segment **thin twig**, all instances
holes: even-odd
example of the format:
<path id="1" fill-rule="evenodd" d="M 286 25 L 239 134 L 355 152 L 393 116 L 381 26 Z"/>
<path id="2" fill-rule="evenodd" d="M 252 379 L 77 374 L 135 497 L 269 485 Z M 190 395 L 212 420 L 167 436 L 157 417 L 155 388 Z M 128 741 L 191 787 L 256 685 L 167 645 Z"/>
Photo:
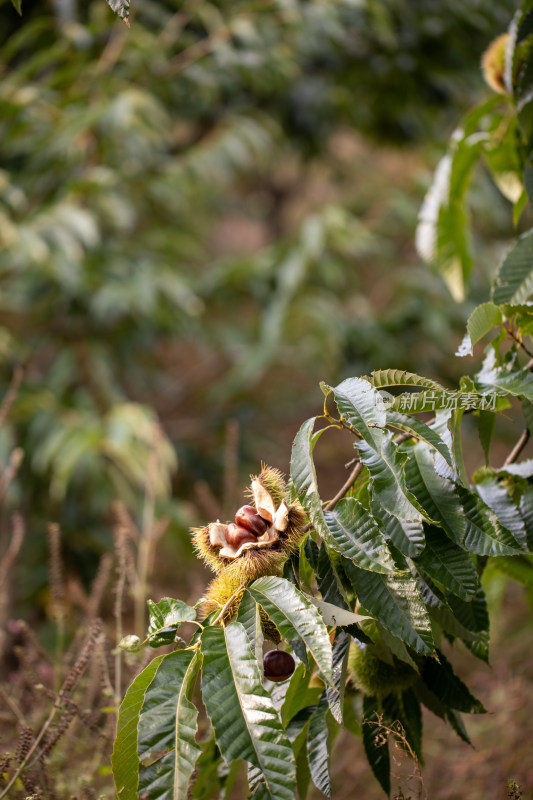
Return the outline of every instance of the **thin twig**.
<path id="1" fill-rule="evenodd" d="M 505 325 L 503 326 L 506 331 L 517 344 L 533 359 L 533 352 L 530 351 L 523 342 L 523 340 L 516 334 L 512 328 L 512 326 L 508 327 Z"/>
<path id="2" fill-rule="evenodd" d="M 504 466 L 507 466 L 515 462 L 520 455 L 523 450 L 528 442 L 530 438 L 530 431 L 526 428 L 522 433 L 519 439 L 516 443 L 512 450 L 507 457 L 504 463 Z"/>
<path id="3" fill-rule="evenodd" d="M 351 488 L 357 479 L 363 467 L 363 463 L 358 462 L 353 469 L 349 477 L 335 496 L 328 502 L 324 508 L 325 511 L 331 511 L 335 506 L 346 494 Z"/>

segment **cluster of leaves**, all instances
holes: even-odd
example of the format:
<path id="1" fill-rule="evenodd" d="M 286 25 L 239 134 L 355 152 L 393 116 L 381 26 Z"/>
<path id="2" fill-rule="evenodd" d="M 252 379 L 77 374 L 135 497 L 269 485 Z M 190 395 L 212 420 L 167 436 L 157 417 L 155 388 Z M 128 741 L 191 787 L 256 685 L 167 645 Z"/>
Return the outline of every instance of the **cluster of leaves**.
<path id="1" fill-rule="evenodd" d="M 307 511 L 309 525 L 298 556 L 287 561 L 283 577 L 266 576 L 240 589 L 242 600 L 232 618 L 225 608 L 200 623 L 188 645 L 156 659 L 134 680 L 122 704 L 114 756 L 114 777 L 122 797 L 207 797 L 218 789 L 228 798 L 242 762 L 246 762 L 252 798 L 305 798 L 311 780 L 328 797 L 331 792 L 329 761 L 332 743 L 341 726 L 361 737 L 370 764 L 385 793 L 390 793 L 390 758 L 386 733 L 399 722 L 410 752 L 422 758 L 421 706 L 447 721 L 464 741 L 470 741 L 461 714 L 485 711 L 456 674 L 442 650 L 444 642 L 462 641 L 476 658 L 489 661 L 489 616 L 481 579 L 489 566 L 533 586 L 533 460 L 517 461 L 533 430 L 533 360 L 527 345 L 533 322 L 531 232 L 524 233 L 504 258 L 493 281 L 492 302 L 479 306 L 470 317 L 461 355 L 469 354 L 476 343 L 496 328 L 480 371 L 462 379 L 456 392 L 416 374 L 394 369 L 376 371 L 366 378 L 349 378 L 333 388 L 323 383 L 324 414 L 305 421 L 294 441 L 291 462 L 291 489 Z M 466 215 L 460 204 L 466 194 L 468 168 L 482 154 L 507 188 L 511 177 L 520 182 L 515 215 L 525 209 L 530 181 L 532 95 L 527 88 L 532 62 L 529 45 L 532 34 L 533 4 L 528 0 L 512 22 L 507 58 L 509 98 L 489 102 L 470 116 L 439 171 L 422 215 L 423 237 L 457 294 L 463 290 L 470 269 L 465 247 Z M 320 495 L 314 458 L 314 447 L 331 427 L 341 428 L 354 438 L 356 462 L 347 487 L 328 503 Z M 387 690 L 369 675 L 362 695 L 347 680 L 349 652 L 356 645 L 393 669 L 401 663 L 412 669 L 412 684 Z M 275 625 L 299 664 L 290 681 L 277 686 L 262 680 L 263 639 L 261 613 Z M 518 401 L 524 414 L 524 432 L 502 467 L 490 466 L 490 446 L 497 419 Z M 167 599 L 152 609 L 152 623 L 147 643 L 168 643 L 184 619 L 191 620 L 194 610 Z M 470 479 L 461 450 L 464 415 L 475 417 L 486 462 Z M 202 702 L 208 719 L 201 718 L 193 701 L 200 669 Z"/>
<path id="2" fill-rule="evenodd" d="M 412 140 L 443 125 L 450 108 L 476 86 L 472 41 L 481 45 L 505 20 L 505 8 L 480 12 L 477 3 L 453 2 L 444 18 L 428 3 L 286 3 L 202 2 L 184 10 L 172 0 L 142 0 L 130 30 L 115 20 L 104 2 L 27 4 L 22 19 L 2 0 L 0 22 L 6 37 L 0 53 L 0 219 L 2 302 L 0 313 L 1 382 L 5 389 L 18 362 L 27 368 L 14 411 L 11 438 L 27 453 L 17 486 L 24 507 L 31 486 L 30 529 L 42 530 L 43 519 L 60 518 L 74 554 L 102 548 L 106 526 L 101 520 L 115 495 L 134 508 L 141 474 L 147 469 L 157 416 L 145 406 L 156 407 L 180 452 L 189 484 L 215 473 L 204 440 L 230 415 L 251 416 L 294 413 L 292 397 L 279 398 L 282 371 L 325 375 L 332 383 L 351 361 L 381 363 L 407 327 L 419 343 L 447 338 L 450 312 L 431 307 L 401 278 L 404 301 L 383 322 L 368 309 L 360 273 L 378 257 L 376 241 L 357 214 L 372 201 L 360 197 L 356 209 L 323 203 L 293 228 L 286 224 L 290 199 L 306 194 L 310 160 L 330 158 L 330 137 L 342 127 L 354 127 L 376 137 Z M 233 239 L 262 222 L 261 244 L 251 252 L 226 252 L 215 233 L 220 220 L 240 218 Z M 166 447 L 159 479 L 163 498 L 176 462 Z M 417 335 L 413 320 L 424 307 L 424 334 Z M 24 584 L 35 591 L 35 569 Z M 14 443 L 1 441 L 2 453 Z"/>
<path id="3" fill-rule="evenodd" d="M 264 576 L 245 588 L 236 618 L 215 614 L 202 623 L 186 648 L 155 659 L 132 683 L 121 708 L 114 760 L 116 787 L 127 797 L 185 797 L 196 762 L 199 770 L 192 797 L 209 797 L 215 785 L 223 787 L 235 776 L 234 760 L 248 762 L 251 796 L 268 798 L 305 796 L 310 779 L 326 796 L 330 795 L 329 752 L 332 740 L 342 725 L 363 738 L 367 758 L 386 793 L 390 792 L 390 760 L 386 738 L 377 742 L 373 725 L 400 723 L 413 752 L 421 758 L 421 704 L 450 723 L 461 737 L 469 741 L 460 713 L 478 713 L 484 710 L 453 671 L 440 648 L 442 640 L 460 639 L 475 656 L 488 661 L 489 619 L 480 577 L 489 558 L 533 581 L 533 564 L 529 555 L 533 542 L 533 495 L 526 478 L 533 475 L 532 462 L 483 472 L 483 481 L 470 487 L 460 451 L 461 417 L 482 404 L 494 387 L 459 392 L 460 410 L 438 410 L 432 424 L 394 410 L 395 403 L 387 405 L 379 389 L 410 386 L 421 404 L 446 405 L 452 395 L 433 381 L 391 369 L 364 379 L 348 379 L 335 388 L 323 386 L 327 401 L 334 401 L 338 416 L 325 412 L 326 422 L 346 428 L 354 437 L 359 460 L 355 485 L 349 494 L 334 505 L 321 502 L 312 451 L 327 426 L 315 430 L 317 418 L 305 421 L 294 442 L 291 463 L 292 486 L 307 511 L 311 528 L 296 559 L 287 562 L 284 577 Z M 413 671 L 413 685 L 398 691 L 377 689 L 362 699 L 352 688 L 344 692 L 351 636 L 386 664 L 406 663 Z M 278 687 L 261 681 L 263 645 L 260 610 L 274 623 L 299 662 L 291 681 Z M 192 609 L 166 599 L 153 608 L 148 644 L 166 644 Z M 202 699 L 214 732 L 196 741 L 198 712 L 191 701 L 200 666 Z M 208 789 L 200 779 L 208 762 L 212 771 Z"/>

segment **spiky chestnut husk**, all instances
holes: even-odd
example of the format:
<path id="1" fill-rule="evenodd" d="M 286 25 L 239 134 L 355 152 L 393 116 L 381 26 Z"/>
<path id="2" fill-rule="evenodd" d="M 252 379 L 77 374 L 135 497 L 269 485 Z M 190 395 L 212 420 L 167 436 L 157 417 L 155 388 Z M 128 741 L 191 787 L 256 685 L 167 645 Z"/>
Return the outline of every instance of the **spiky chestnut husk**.
<path id="1" fill-rule="evenodd" d="M 217 522 L 193 530 L 193 543 L 198 556 L 204 560 L 210 568 L 217 573 L 238 561 L 245 561 L 252 552 L 255 559 L 255 567 L 250 567 L 244 570 L 252 573 L 248 580 L 267 574 L 275 574 L 281 556 L 286 557 L 298 549 L 306 519 L 305 513 L 297 499 L 289 498 L 284 480 L 279 470 L 263 466 L 260 476 L 252 476 L 250 492 L 259 515 L 269 521 L 269 526 L 264 535 L 257 537 L 257 542 L 252 541 L 244 543 L 239 549 L 228 545 L 225 535 L 228 523 Z M 271 555 L 272 569 L 268 566 Z"/>
<path id="2" fill-rule="evenodd" d="M 269 552 L 262 550 L 247 550 L 238 558 L 228 564 L 224 569 L 220 570 L 218 574 L 208 587 L 205 594 L 205 600 L 201 607 L 202 614 L 207 615 L 217 609 L 222 608 L 240 586 L 244 587 L 258 578 L 267 575 L 281 576 L 286 556 L 283 552 Z M 236 614 L 241 598 L 235 606 L 233 603 L 231 607 Z"/>
<path id="3" fill-rule="evenodd" d="M 200 608 L 200 617 L 204 618 L 214 611 L 222 609 L 234 594 L 235 598 L 229 606 L 225 615 L 225 619 L 230 619 L 236 615 L 241 601 L 243 592 L 236 593 L 242 585 L 238 575 L 228 574 L 223 570 L 209 585 L 205 595 L 205 599 Z"/>
<path id="4" fill-rule="evenodd" d="M 372 653 L 368 647 L 363 649 L 352 641 L 349 652 L 348 663 L 348 672 L 355 686 L 366 695 L 382 698 L 394 692 L 401 692 L 413 685 L 418 677 L 416 671 L 407 664 L 394 657 L 394 665 L 387 664 Z"/>
<path id="5" fill-rule="evenodd" d="M 507 44 L 509 40 L 509 33 L 504 33 L 497 37 L 489 46 L 483 55 L 481 63 L 483 76 L 487 84 L 496 92 L 502 94 L 509 94 L 504 80 L 505 70 L 505 57 Z"/>

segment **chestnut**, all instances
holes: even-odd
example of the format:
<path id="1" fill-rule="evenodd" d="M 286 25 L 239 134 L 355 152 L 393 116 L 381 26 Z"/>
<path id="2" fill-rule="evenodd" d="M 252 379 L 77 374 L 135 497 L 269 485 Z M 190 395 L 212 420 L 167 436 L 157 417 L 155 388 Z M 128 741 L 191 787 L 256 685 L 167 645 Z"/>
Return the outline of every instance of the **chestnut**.
<path id="1" fill-rule="evenodd" d="M 244 505 L 235 513 L 235 522 L 240 526 L 246 528 L 257 536 L 262 536 L 266 531 L 269 526 L 269 524 L 264 518 L 260 516 L 255 508 L 249 505 Z"/>
<path id="2" fill-rule="evenodd" d="M 287 652 L 279 650 L 270 650 L 264 656 L 263 662 L 264 676 L 274 682 L 281 682 L 287 680 L 293 673 L 295 669 L 295 662 L 292 656 Z"/>
<path id="3" fill-rule="evenodd" d="M 242 544 L 250 542 L 257 542 L 257 537 L 252 531 L 247 528 L 231 522 L 227 527 L 226 534 L 226 543 L 238 549 Z"/>

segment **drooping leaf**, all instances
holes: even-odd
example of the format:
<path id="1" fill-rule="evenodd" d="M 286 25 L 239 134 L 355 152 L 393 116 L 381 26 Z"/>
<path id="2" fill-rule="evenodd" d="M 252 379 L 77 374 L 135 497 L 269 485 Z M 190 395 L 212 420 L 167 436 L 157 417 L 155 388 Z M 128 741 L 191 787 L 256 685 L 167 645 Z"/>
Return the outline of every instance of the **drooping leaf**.
<path id="1" fill-rule="evenodd" d="M 529 551 L 533 551 L 533 486 L 528 485 L 524 491 L 520 501 L 519 509 L 525 525 L 528 547 Z"/>
<path id="2" fill-rule="evenodd" d="M 22 10 L 21 3 L 22 5 L 22 0 L 12 0 L 12 4 L 19 14 L 20 15 L 22 15 Z"/>
<path id="3" fill-rule="evenodd" d="M 452 136 L 448 152 L 441 160 L 435 172 L 433 181 L 421 207 L 416 235 L 417 250 L 425 261 L 438 267 L 454 299 L 459 302 L 463 300 L 472 265 L 468 210 L 466 204 L 466 197 L 472 170 L 481 154 L 484 137 L 473 136 L 481 119 L 496 105 L 493 97 L 489 102 L 471 112 Z"/>
<path id="4" fill-rule="evenodd" d="M 375 499 L 372 503 L 372 510 L 375 517 L 381 522 L 383 534 L 404 556 L 413 557 L 422 552 L 425 546 L 425 540 L 423 523 L 421 519 L 415 521 L 400 519 L 393 516 L 383 509 Z"/>
<path id="5" fill-rule="evenodd" d="M 262 607 L 276 625 L 282 636 L 290 640 L 296 638 L 301 639 L 315 660 L 325 679 L 329 684 L 332 679 L 332 650 L 327 629 L 317 609 L 310 600 L 292 584 L 282 578 L 271 576 L 265 576 L 253 582 L 247 590 Z"/>
<path id="6" fill-rule="evenodd" d="M 482 499 L 496 514 L 501 525 L 508 530 L 525 550 L 527 547 L 527 539 L 525 525 L 518 509 L 502 483 L 495 479 L 486 479 L 477 485 L 477 491 Z"/>
<path id="7" fill-rule="evenodd" d="M 327 546 L 323 543 L 319 551 L 318 558 L 315 569 L 316 573 L 317 586 L 322 596 L 322 600 L 349 611 L 350 608 L 345 589 L 342 583 L 340 575 L 337 568 L 332 562 Z"/>
<path id="8" fill-rule="evenodd" d="M 410 575 L 402 574 L 387 576 L 360 570 L 350 562 L 346 562 L 345 568 L 360 601 L 366 610 L 373 616 L 388 630 L 418 652 L 429 654 L 433 651 L 433 642 L 430 619 L 414 580 Z"/>
<path id="9" fill-rule="evenodd" d="M 472 745 L 472 743 L 460 713 L 453 709 L 447 709 L 445 716 L 452 728 L 461 739 L 467 744 Z"/>
<path id="10" fill-rule="evenodd" d="M 214 735 L 205 742 L 201 743 L 201 753 L 197 761 L 196 778 L 192 787 L 191 796 L 192 800 L 211 800 L 220 786 L 221 782 L 219 775 L 219 768 L 222 762 L 222 758 L 216 744 Z"/>
<path id="11" fill-rule="evenodd" d="M 331 535 L 327 543 L 340 554 L 350 559 L 360 568 L 382 573 L 390 573 L 395 571 L 395 566 L 387 546 L 386 541 L 379 529 L 378 523 L 356 498 L 344 498 L 338 502 L 334 509 L 323 514 Z"/>
<path id="12" fill-rule="evenodd" d="M 137 800 L 138 796 L 139 766 L 139 759 L 137 754 L 139 717 L 146 693 L 162 660 L 163 656 L 159 656 L 151 661 L 148 665 L 131 683 L 119 708 L 117 731 L 111 762 L 117 795 L 125 800 Z"/>
<path id="13" fill-rule="evenodd" d="M 533 231 L 530 230 L 521 235 L 505 256 L 499 267 L 493 282 L 492 291 L 493 302 L 498 305 L 506 303 L 518 304 L 527 300 L 533 292 Z"/>
<path id="14" fill-rule="evenodd" d="M 306 798 L 311 780 L 311 774 L 308 761 L 307 750 L 308 723 L 306 724 L 303 729 L 294 741 L 293 746 L 296 762 L 296 775 L 298 795 L 301 798 Z"/>
<path id="15" fill-rule="evenodd" d="M 380 451 L 376 452 L 365 442 L 359 442 L 358 447 L 360 458 L 367 468 L 369 473 L 373 492 L 376 499 L 389 514 L 403 520 L 417 522 L 423 519 L 416 500 L 406 487 L 405 476 L 404 472 L 406 459 L 405 454 L 401 453 L 393 441 L 391 435 L 387 434 L 383 438 Z"/>
<path id="16" fill-rule="evenodd" d="M 263 645 L 264 637 L 261 625 L 260 607 L 249 593 L 244 593 L 238 609 L 237 620 L 242 624 L 246 631 L 251 647 L 259 666 L 261 673 L 263 666 Z"/>
<path id="17" fill-rule="evenodd" d="M 204 658 L 202 678 L 202 693 L 205 706 L 214 728 L 217 742 L 223 756 L 228 762 L 234 759 L 243 759 L 262 770 L 271 800 L 294 800 L 295 784 L 295 763 L 291 745 L 283 729 L 270 697 L 263 686 L 260 672 L 243 625 L 234 621 L 225 627 L 211 626 L 202 632 L 202 651 Z"/>
<path id="18" fill-rule="evenodd" d="M 330 759 L 330 753 L 328 747 L 328 741 L 329 733 L 328 722 L 329 708 L 325 693 L 310 718 L 307 740 L 307 754 L 310 772 L 314 784 L 327 798 L 331 798 Z"/>
<path id="19" fill-rule="evenodd" d="M 322 693 L 322 687 L 310 687 L 311 671 L 301 662 L 296 668 L 289 682 L 281 708 L 281 718 L 285 728 L 291 720 L 298 715 L 300 711 L 307 707 L 316 705 Z"/>
<path id="20" fill-rule="evenodd" d="M 451 665 L 445 657 L 442 652 L 438 651 L 438 660 L 434 658 L 426 659 L 421 672 L 422 678 L 427 687 L 447 706 L 466 713 L 486 713 L 483 705 L 470 692 L 466 686 L 454 673 Z"/>
<path id="21" fill-rule="evenodd" d="M 374 774 L 387 796 L 389 796 L 391 788 L 390 769 L 390 758 L 387 732 L 383 731 L 379 721 L 380 717 L 380 711 L 377 700 L 372 697 L 365 696 L 363 700 L 363 723 L 362 727 L 364 748 L 368 760 Z"/>
<path id="22" fill-rule="evenodd" d="M 451 541 L 441 529 L 429 525 L 426 529 L 426 546 L 424 550 L 415 560 L 416 564 L 433 579 L 454 593 L 466 600 L 470 599 L 475 593 L 479 585 L 477 574 L 471 556 Z"/>
<path id="23" fill-rule="evenodd" d="M 190 700 L 200 665 L 199 652 L 192 650 L 181 650 L 164 656 L 145 695 L 139 719 L 138 755 L 141 763 L 150 762 L 145 766 L 141 766 L 139 777 L 139 794 L 148 796 L 153 800 L 187 800 L 189 780 L 201 751 L 196 742 L 198 711 Z"/>
<path id="24" fill-rule="evenodd" d="M 419 419 L 391 411 L 387 415 L 387 424 L 404 432 L 411 433 L 415 438 L 425 442 L 438 451 L 451 467 L 453 468 L 452 456 L 448 447 L 437 432 Z"/>
<path id="25" fill-rule="evenodd" d="M 306 511 L 313 526 L 323 539 L 329 541 L 330 535 L 324 516 L 318 486 L 316 471 L 313 459 L 313 431 L 316 418 L 312 418 L 303 423 L 295 438 L 292 449 L 290 470 L 292 482 L 302 504 Z"/>
<path id="26" fill-rule="evenodd" d="M 346 681 L 348 654 L 348 649 L 350 644 L 351 638 L 347 633 L 338 630 L 333 645 L 333 681 L 334 687 L 327 687 L 326 692 L 327 699 L 330 710 L 334 718 L 338 724 L 343 725 L 343 719 L 344 693 Z"/>
<path id="27" fill-rule="evenodd" d="M 503 527 L 494 511 L 486 505 L 478 495 L 462 487 L 458 487 L 459 495 L 464 512 L 466 526 L 463 546 L 466 550 L 479 555 L 490 556 L 511 555 L 523 552 L 523 547 L 507 529 Z"/>
<path id="28" fill-rule="evenodd" d="M 430 518 L 440 523 L 452 540 L 461 546 L 465 533 L 465 523 L 460 499 L 456 488 L 450 480 L 439 475 L 435 470 L 435 459 L 429 448 L 424 445 L 417 445 L 412 452 L 412 456 L 408 460 L 406 466 L 406 477 L 409 488 Z"/>

